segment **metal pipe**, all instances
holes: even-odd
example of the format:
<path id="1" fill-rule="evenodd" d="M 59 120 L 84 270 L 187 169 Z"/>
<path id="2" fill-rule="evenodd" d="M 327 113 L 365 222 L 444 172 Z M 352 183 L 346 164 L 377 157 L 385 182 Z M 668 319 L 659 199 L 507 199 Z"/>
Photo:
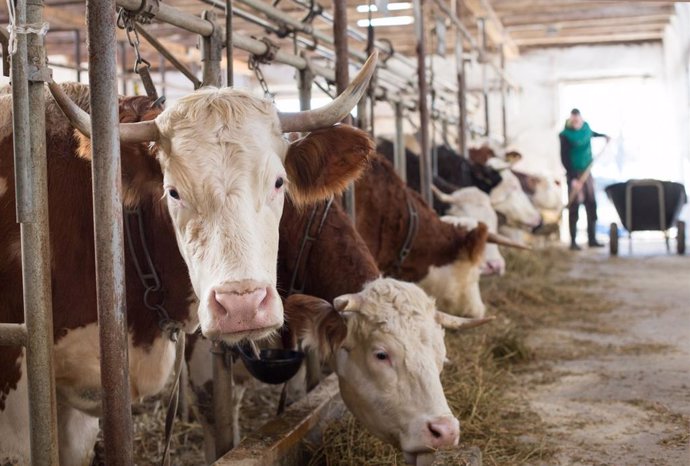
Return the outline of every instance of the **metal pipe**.
<path id="1" fill-rule="evenodd" d="M 225 13 L 226 17 L 225 26 L 225 42 L 227 66 L 226 71 L 226 82 L 228 87 L 232 87 L 234 84 L 234 69 L 233 56 L 234 52 L 233 45 L 233 27 L 232 23 L 233 15 L 233 0 L 225 0 Z"/>
<path id="2" fill-rule="evenodd" d="M 222 74 L 220 64 L 222 56 L 223 38 L 223 31 L 215 22 L 216 16 L 214 11 L 206 10 L 201 13 L 203 19 L 214 25 L 212 35 L 201 37 L 202 73 L 202 86 L 213 86 L 220 87 L 222 84 Z"/>
<path id="3" fill-rule="evenodd" d="M 502 125 L 503 147 L 507 147 L 508 142 L 507 127 L 507 91 L 506 86 L 504 81 L 502 81 L 501 86 L 501 105 Z M 505 49 L 502 44 L 500 51 L 500 61 L 501 69 L 505 72 Z"/>
<path id="4" fill-rule="evenodd" d="M 463 36 L 461 27 L 463 23 L 454 23 L 456 31 L 455 38 L 455 57 L 456 73 L 458 85 L 458 104 L 459 108 L 458 129 L 458 154 L 463 157 L 468 157 L 467 148 L 467 106 L 465 73 L 464 44 Z M 458 19 L 462 17 L 462 12 L 463 0 L 455 0 L 456 9 L 454 17 Z"/>
<path id="5" fill-rule="evenodd" d="M 167 90 L 166 73 L 166 66 L 165 57 L 161 54 L 159 54 L 159 68 L 160 80 L 161 96 L 165 98 Z"/>
<path id="6" fill-rule="evenodd" d="M 57 415 L 53 360 L 53 331 L 48 204 L 44 82 L 50 77 L 45 60 L 44 40 L 42 34 L 17 34 L 17 49 L 11 60 L 13 107 L 13 131 L 17 213 L 17 220 L 20 224 L 24 321 L 26 328 L 26 358 L 28 378 L 31 459 L 33 465 L 50 466 L 58 463 Z M 43 23 L 43 1 L 34 0 L 30 2 L 16 1 L 15 25 Z"/>
<path id="7" fill-rule="evenodd" d="M 128 73 L 126 64 L 127 54 L 127 44 L 124 42 L 119 42 L 120 65 L 121 69 L 121 74 L 122 86 L 121 91 L 122 95 L 127 95 L 127 77 Z"/>
<path id="8" fill-rule="evenodd" d="M 192 82 L 195 89 L 199 88 L 201 85 L 201 81 L 196 76 L 185 64 L 180 61 L 169 51 L 153 36 L 143 27 L 136 22 L 135 27 L 137 32 L 155 49 L 162 55 L 179 71 Z"/>
<path id="9" fill-rule="evenodd" d="M 75 52 L 76 72 L 76 76 L 77 82 L 81 82 L 81 40 L 80 38 L 81 34 L 79 29 L 74 29 L 75 41 Z"/>
<path id="10" fill-rule="evenodd" d="M 100 346 L 105 462 L 110 466 L 133 465 L 132 447 L 133 443 L 128 358 L 124 246 L 123 242 L 121 164 L 118 124 L 119 120 L 117 91 L 116 40 L 116 13 L 114 0 L 86 0 L 86 17 L 88 36 L 90 97 L 91 112 L 93 199 L 95 240 L 97 297 Z"/>
<path id="11" fill-rule="evenodd" d="M 204 19 L 182 11 L 170 6 L 165 3 L 161 2 L 156 16 L 157 20 L 173 25 L 194 33 L 207 37 L 213 33 L 214 29 L 214 25 L 210 22 Z M 117 0 L 117 5 L 129 10 L 137 11 L 141 6 L 141 0 Z"/>
<path id="12" fill-rule="evenodd" d="M 488 86 L 487 61 L 487 43 L 486 18 L 478 18 L 478 33 L 481 39 L 481 49 L 480 54 L 482 66 L 482 90 L 484 109 L 484 117 L 485 121 L 484 136 L 489 137 L 490 133 L 489 97 Z"/>
<path id="13" fill-rule="evenodd" d="M 27 332 L 26 325 L 22 323 L 21 324 L 13 323 L 0 323 L 0 346 L 25 346 L 27 339 Z"/>
<path id="14" fill-rule="evenodd" d="M 334 15 L 333 30 L 333 37 L 335 48 L 335 77 L 337 92 L 338 96 L 346 89 L 349 82 L 349 62 L 347 30 L 347 0 L 333 0 Z M 350 185 L 343 195 L 343 201 L 344 207 L 350 218 L 354 223 L 356 214 L 354 186 Z M 344 122 L 350 123 L 351 119 L 349 116 Z"/>
<path id="15" fill-rule="evenodd" d="M 420 130 L 420 187 L 421 195 L 430 206 L 433 201 L 431 187 L 432 168 L 431 163 L 429 139 L 429 121 L 430 117 L 428 103 L 428 90 L 426 78 L 426 54 L 425 47 L 426 43 L 424 23 L 424 5 L 422 0 L 414 0 L 413 2 L 415 23 L 416 47 L 418 66 L 419 100 Z"/>
<path id="16" fill-rule="evenodd" d="M 405 183 L 407 181 L 406 172 L 406 157 L 403 130 L 403 111 L 404 113 L 403 105 L 399 102 L 394 103 L 395 117 L 395 128 L 394 157 L 394 164 L 396 172 Z"/>

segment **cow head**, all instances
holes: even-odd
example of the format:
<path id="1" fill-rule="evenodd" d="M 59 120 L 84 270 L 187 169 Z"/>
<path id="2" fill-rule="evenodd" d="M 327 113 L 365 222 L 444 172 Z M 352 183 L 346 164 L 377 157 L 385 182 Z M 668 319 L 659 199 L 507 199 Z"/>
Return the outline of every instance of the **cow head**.
<path id="1" fill-rule="evenodd" d="M 498 218 L 492 207 L 489 195 L 474 187 L 462 188 L 448 195 L 433 187 L 434 195 L 442 201 L 450 206 L 446 211 L 447 215 L 441 218 L 445 222 L 471 230 L 476 227 L 478 222 L 486 224 L 489 232 L 497 234 L 498 224 Z M 505 271 L 505 261 L 496 244 L 486 244 L 481 271 L 485 275 L 491 275 L 495 274 L 502 275 Z"/>
<path id="2" fill-rule="evenodd" d="M 508 222 L 532 228 L 539 226 L 542 221 L 541 215 L 522 188 L 519 180 L 511 170 L 511 165 L 506 162 L 496 158 L 488 160 L 488 166 L 500 172 L 502 181 L 491 190 L 490 195 L 491 204 L 495 211 L 505 216 Z"/>
<path id="3" fill-rule="evenodd" d="M 417 456 L 441 447 L 456 445 L 459 438 L 459 424 L 447 404 L 440 378 L 446 354 L 442 325 L 457 328 L 479 325 L 491 319 L 465 319 L 440 313 L 435 308 L 434 301 L 415 285 L 388 278 L 380 278 L 366 285 L 360 293 L 339 296 L 332 305 L 315 297 L 295 294 L 286 300 L 286 314 L 292 330 L 304 339 L 306 345 L 319 348 L 321 356 L 333 364 L 339 380 L 340 392 L 347 407 L 364 426 L 379 438 L 401 449 L 409 462 L 414 463 Z"/>
<path id="4" fill-rule="evenodd" d="M 307 112 L 280 114 L 271 102 L 234 89 L 203 88 L 181 99 L 161 113 L 153 120 L 120 125 L 120 142 L 125 143 L 154 144 L 153 153 L 161 167 L 165 201 L 171 218 L 179 249 L 188 267 L 193 288 L 199 300 L 198 316 L 202 333 L 207 337 L 233 343 L 243 339 L 258 339 L 266 336 L 283 325 L 283 308 L 276 289 L 276 268 L 278 244 L 278 228 L 286 193 L 290 193 L 298 203 L 318 200 L 338 192 L 360 173 L 373 149 L 373 144 L 365 134 L 354 130 L 332 126 L 346 116 L 365 90 L 376 61 L 374 54 L 344 93 L 326 107 Z M 65 114 L 83 134 L 90 136 L 90 116 L 66 97 L 60 86 L 52 83 L 49 88 Z M 318 130 L 291 145 L 283 137 L 284 132 Z"/>

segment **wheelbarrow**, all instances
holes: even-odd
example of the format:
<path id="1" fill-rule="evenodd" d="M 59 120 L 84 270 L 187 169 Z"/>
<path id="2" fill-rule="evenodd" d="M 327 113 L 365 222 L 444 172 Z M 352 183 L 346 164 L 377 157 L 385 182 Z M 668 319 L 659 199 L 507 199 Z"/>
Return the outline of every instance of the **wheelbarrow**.
<path id="1" fill-rule="evenodd" d="M 629 233 L 629 247 L 632 252 L 632 231 L 660 231 L 664 234 L 667 252 L 670 252 L 669 229 L 675 225 L 677 229 L 677 254 L 684 254 L 686 249 L 685 234 L 685 222 L 677 220 L 683 206 L 687 201 L 686 193 L 683 185 L 679 183 L 649 179 L 642 180 L 630 180 L 626 182 L 609 185 L 604 189 L 613 203 L 624 227 Z M 619 236 L 617 223 L 613 222 L 610 227 L 610 240 L 609 247 L 611 255 L 618 255 Z"/>

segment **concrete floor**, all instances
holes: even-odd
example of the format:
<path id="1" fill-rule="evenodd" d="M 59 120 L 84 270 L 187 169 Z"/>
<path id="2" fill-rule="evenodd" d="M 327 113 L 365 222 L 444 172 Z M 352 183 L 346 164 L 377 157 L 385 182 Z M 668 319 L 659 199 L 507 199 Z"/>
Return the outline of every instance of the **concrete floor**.
<path id="1" fill-rule="evenodd" d="M 539 329 L 530 336 L 530 344 L 535 350 L 564 355 L 535 365 L 534 369 L 520 376 L 520 382 L 531 406 L 546 423 L 549 442 L 557 445 L 556 463 L 564 465 L 690 465 L 690 451 L 688 447 L 690 411 L 690 258 L 666 253 L 663 241 L 640 241 L 633 244 L 633 255 L 628 255 L 627 242 L 621 244 L 621 257 L 609 259 L 607 250 L 582 251 L 571 272 L 576 277 L 597 278 L 600 284 L 590 291 L 616 303 L 611 311 L 594 316 L 590 315 L 550 328 Z"/>

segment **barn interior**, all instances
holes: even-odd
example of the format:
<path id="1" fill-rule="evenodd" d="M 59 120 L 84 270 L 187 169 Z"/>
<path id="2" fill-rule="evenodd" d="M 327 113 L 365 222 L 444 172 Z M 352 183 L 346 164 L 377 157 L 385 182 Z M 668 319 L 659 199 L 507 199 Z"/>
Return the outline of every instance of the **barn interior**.
<path id="1" fill-rule="evenodd" d="M 556 202 L 538 225 L 510 225 L 500 233 L 531 250 L 500 249 L 505 259 L 505 274 L 480 279 L 482 298 L 495 322 L 464 334 L 446 332 L 449 361 L 443 372 L 444 389 L 454 416 L 460 418 L 460 447 L 418 459 L 416 464 L 526 465 L 549 464 L 690 464 L 690 344 L 686 334 L 690 324 L 690 266 L 685 255 L 685 222 L 690 221 L 684 188 L 690 178 L 690 3 L 665 1 L 563 0 L 200 0 L 117 0 L 116 41 L 117 91 L 121 96 L 154 95 L 170 107 L 203 85 L 206 53 L 203 36 L 190 30 L 195 17 L 231 33 L 234 47 L 220 50 L 220 86 L 231 85 L 274 102 L 280 112 L 295 112 L 328 104 L 341 90 L 337 60 L 354 77 L 374 50 L 378 52 L 378 68 L 366 96 L 352 112 L 353 122 L 377 139 L 394 142 L 396 173 L 404 178 L 405 148 L 433 172 L 420 175 L 422 198 L 432 206 L 432 176 L 441 175 L 436 147 L 443 145 L 469 161 L 470 150 L 488 145 L 498 166 L 549 183 Z M 341 404 L 337 381 L 324 370 L 321 384 L 287 408 L 286 422 L 275 416 L 282 388 L 251 381 L 240 416 L 242 444 L 217 459 L 220 465 L 269 464 L 298 465 L 406 464 L 404 454 L 369 433 Z M 53 81 L 89 83 L 90 50 L 84 0 L 43 0 L 43 42 Z M 572 180 L 563 165 L 561 132 L 576 107 L 593 131 L 608 136 L 591 138 L 592 162 L 582 179 L 591 178 L 598 217 L 592 239 L 605 247 L 589 249 L 583 241 L 590 227 L 582 207 L 576 229 L 582 251 L 570 251 L 569 211 L 579 208 L 581 192 L 571 193 Z M 161 395 L 142 400 L 134 409 L 134 464 L 156 463 L 164 450 L 166 398 Z M 172 440 L 173 465 L 207 464 L 206 438 L 185 388 Z M 17 36 L 4 26 L 14 24 L 12 11 L 20 0 L 0 4 L 0 35 L 3 63 L 0 88 L 10 84 L 10 50 Z M 107 464 L 102 432 L 91 464 Z M 654 218 L 652 228 L 631 227 L 637 212 Z M 144 5 L 154 12 L 147 18 L 126 14 Z M 645 180 L 636 198 L 628 180 Z M 660 181 L 682 187 L 674 198 Z M 308 74 L 313 81 L 305 93 L 303 84 Z M 615 195 L 608 186 L 621 184 Z M 506 158 L 518 151 L 517 161 Z"/>

